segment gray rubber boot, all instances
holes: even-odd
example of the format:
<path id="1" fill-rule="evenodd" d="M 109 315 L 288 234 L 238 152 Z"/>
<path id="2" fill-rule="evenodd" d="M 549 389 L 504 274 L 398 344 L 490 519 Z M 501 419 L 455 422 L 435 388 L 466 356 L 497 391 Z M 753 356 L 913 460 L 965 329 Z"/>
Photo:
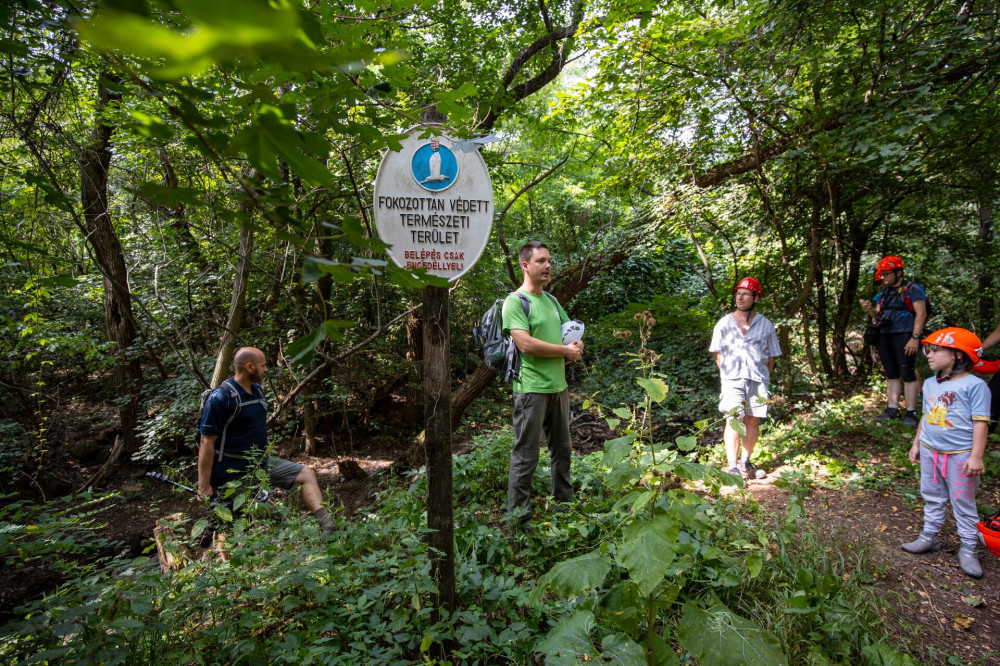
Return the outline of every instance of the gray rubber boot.
<path id="1" fill-rule="evenodd" d="M 967 546 L 963 545 L 958 551 L 957 556 L 961 570 L 967 575 L 974 578 L 980 578 L 984 575 L 980 564 L 975 546 Z"/>
<path id="2" fill-rule="evenodd" d="M 941 548 L 941 544 L 937 535 L 929 535 L 921 532 L 917 539 L 911 542 L 905 543 L 901 545 L 902 549 L 910 553 L 917 554 L 939 551 Z"/>

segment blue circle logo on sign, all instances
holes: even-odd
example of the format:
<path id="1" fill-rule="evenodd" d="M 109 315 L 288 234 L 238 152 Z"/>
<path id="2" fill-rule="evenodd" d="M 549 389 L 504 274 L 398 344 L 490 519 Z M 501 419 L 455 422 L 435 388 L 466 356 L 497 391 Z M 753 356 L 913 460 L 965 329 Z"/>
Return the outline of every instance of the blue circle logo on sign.
<path id="1" fill-rule="evenodd" d="M 454 184 L 458 174 L 458 163 L 454 154 L 450 149 L 440 143 L 439 139 L 433 137 L 429 143 L 425 144 L 416 150 L 411 161 L 411 172 L 414 179 L 419 186 L 426 190 L 434 192 L 444 191 Z"/>

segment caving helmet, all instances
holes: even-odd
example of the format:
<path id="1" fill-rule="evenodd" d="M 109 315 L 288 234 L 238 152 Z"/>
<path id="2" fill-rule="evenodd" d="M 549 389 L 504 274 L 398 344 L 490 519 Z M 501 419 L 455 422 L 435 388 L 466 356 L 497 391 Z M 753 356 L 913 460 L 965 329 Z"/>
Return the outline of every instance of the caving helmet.
<path id="1" fill-rule="evenodd" d="M 1000 512 L 985 518 L 977 524 L 977 529 L 984 544 L 992 553 L 1000 557 Z"/>
<path id="2" fill-rule="evenodd" d="M 938 381 L 945 381 L 955 372 L 967 369 L 972 370 L 980 361 L 979 356 L 982 352 L 982 344 L 978 336 L 968 330 L 956 327 L 948 327 L 934 332 L 922 340 L 922 345 L 932 345 L 953 350 L 955 360 L 953 370 L 947 375 L 938 374 Z"/>
<path id="3" fill-rule="evenodd" d="M 562 342 L 564 345 L 582 339 L 584 331 L 584 324 L 578 320 L 571 320 L 562 324 L 561 331 Z"/>
<path id="4" fill-rule="evenodd" d="M 743 278 L 734 288 L 734 292 L 742 288 L 750 290 L 757 294 L 758 299 L 762 294 L 762 288 L 761 284 L 757 279 L 748 276 Z"/>
<path id="5" fill-rule="evenodd" d="M 893 255 L 887 255 L 878 262 L 876 269 L 879 272 L 885 272 L 899 269 L 901 271 L 904 267 L 903 261 L 899 256 Z"/>

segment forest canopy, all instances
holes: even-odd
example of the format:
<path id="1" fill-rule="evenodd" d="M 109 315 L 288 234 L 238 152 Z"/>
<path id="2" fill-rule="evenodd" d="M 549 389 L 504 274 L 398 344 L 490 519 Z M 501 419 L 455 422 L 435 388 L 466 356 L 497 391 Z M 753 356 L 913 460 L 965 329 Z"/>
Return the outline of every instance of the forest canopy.
<path id="1" fill-rule="evenodd" d="M 476 146 L 491 173 L 496 215 L 487 249 L 473 270 L 449 287 L 453 431 L 507 416 L 509 392 L 483 364 L 470 333 L 490 304 L 522 282 L 516 251 L 528 239 L 546 242 L 556 263 L 548 289 L 587 327 L 588 353 L 573 377 L 576 413 L 635 402 L 643 396 L 622 356 L 635 340 L 619 334 L 643 311 L 659 323 L 644 339 L 671 391 L 649 408 L 667 424 L 656 436 L 669 443 L 715 413 L 715 368 L 706 349 L 713 322 L 732 308 L 733 286 L 748 274 L 765 285 L 759 308 L 774 322 L 784 354 L 774 381 L 786 408 L 834 389 L 863 386 L 880 371 L 860 333 L 868 319 L 857 303 L 875 293 L 874 266 L 884 254 L 903 256 L 908 277 L 924 284 L 934 308 L 926 330 L 959 325 L 985 337 L 998 323 L 996 271 L 1000 263 L 993 212 L 998 202 L 1000 11 L 994 3 L 882 0 L 866 3 L 783 0 L 656 2 L 649 0 L 313 0 L 16 0 L 0 5 L 0 388 L 0 490 L 11 497 L 51 497 L 86 488 L 48 468 L 84 443 L 97 443 L 99 463 L 129 464 L 192 470 L 193 419 L 201 392 L 230 376 L 234 349 L 256 345 L 276 363 L 268 379 L 271 435 L 294 453 L 340 455 L 362 442 L 374 448 L 415 441 L 424 426 L 421 288 L 449 286 L 426 271 L 397 268 L 373 223 L 373 186 L 380 161 L 413 127 L 429 127 Z M 687 608 L 686 623 L 720 610 Z"/>

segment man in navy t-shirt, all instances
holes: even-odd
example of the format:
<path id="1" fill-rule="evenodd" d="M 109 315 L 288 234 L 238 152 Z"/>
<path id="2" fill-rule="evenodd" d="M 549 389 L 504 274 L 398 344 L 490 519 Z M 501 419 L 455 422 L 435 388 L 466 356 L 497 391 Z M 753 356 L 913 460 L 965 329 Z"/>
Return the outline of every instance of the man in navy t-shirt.
<path id="1" fill-rule="evenodd" d="M 201 434 L 198 461 L 198 490 L 201 495 L 211 498 L 215 489 L 233 479 L 241 478 L 254 468 L 263 467 L 268 471 L 272 485 L 290 490 L 294 484 L 301 486 L 303 503 L 319 521 L 322 533 L 331 535 L 335 523 L 322 504 L 323 499 L 314 470 L 300 464 L 267 455 L 267 403 L 259 383 L 267 371 L 266 356 L 257 348 L 245 347 L 238 350 L 234 357 L 235 374 L 224 386 L 214 390 L 204 404 L 199 430 Z"/>

